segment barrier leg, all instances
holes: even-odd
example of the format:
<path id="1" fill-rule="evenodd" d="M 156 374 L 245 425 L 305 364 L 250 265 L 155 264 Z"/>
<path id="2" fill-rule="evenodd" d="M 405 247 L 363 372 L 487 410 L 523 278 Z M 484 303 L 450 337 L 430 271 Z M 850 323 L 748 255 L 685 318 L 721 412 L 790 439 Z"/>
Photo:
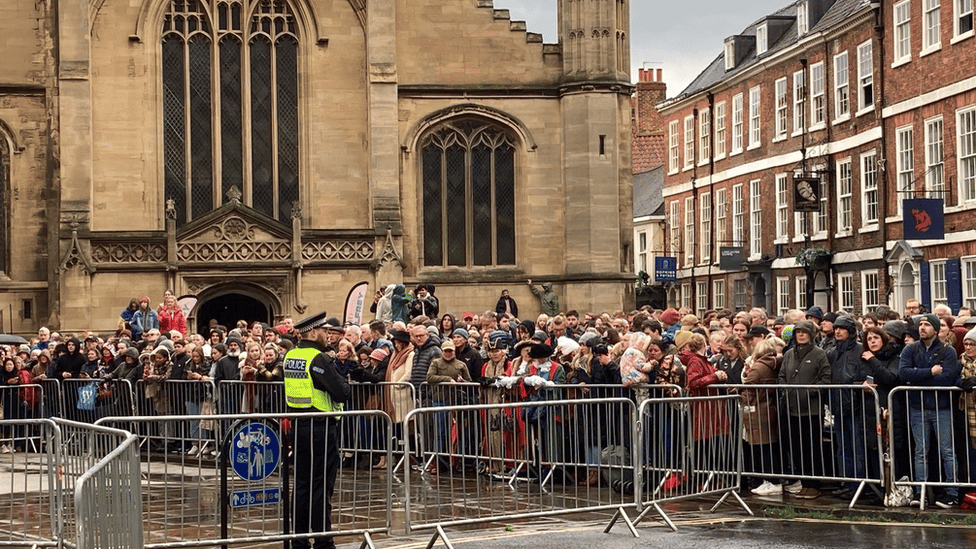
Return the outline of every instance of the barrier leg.
<path id="1" fill-rule="evenodd" d="M 710 512 L 714 513 L 719 506 L 727 499 L 730 494 L 735 498 L 740 506 L 751 516 L 755 516 L 751 509 L 744 501 L 737 492 L 733 491 L 726 491 L 717 503 L 711 508 Z"/>
<path id="2" fill-rule="evenodd" d="M 630 531 L 635 538 L 639 538 L 639 534 L 636 529 L 633 523 L 629 518 L 624 508 L 622 506 L 618 508 L 610 522 L 604 531 L 605 534 L 610 532 L 610 531 L 616 523 L 618 519 L 622 519 L 628 527 Z"/>
<path id="3" fill-rule="evenodd" d="M 365 532 L 363 535 L 363 540 L 360 546 L 360 549 L 365 549 L 367 548 L 372 549 L 376 549 L 376 548 L 372 540 L 369 532 Z"/>
<path id="4" fill-rule="evenodd" d="M 443 526 L 437 525 L 436 530 L 433 536 L 426 547 L 426 549 L 432 549 L 438 538 L 440 538 L 448 549 L 454 549 L 454 548 L 442 527 Z"/>

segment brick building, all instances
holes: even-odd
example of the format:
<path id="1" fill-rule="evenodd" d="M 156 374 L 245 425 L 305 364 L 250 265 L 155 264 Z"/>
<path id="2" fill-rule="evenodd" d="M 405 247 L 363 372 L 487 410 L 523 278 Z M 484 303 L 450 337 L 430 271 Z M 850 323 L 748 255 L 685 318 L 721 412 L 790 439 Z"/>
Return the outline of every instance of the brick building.
<path id="1" fill-rule="evenodd" d="M 971 18 L 961 2 L 903 2 L 852 0 L 800 0 L 762 18 L 725 42 L 722 53 L 681 94 L 659 106 L 669 135 L 664 188 L 668 254 L 678 258 L 679 282 L 670 288 L 669 303 L 687 305 L 700 312 L 710 308 L 763 306 L 773 313 L 812 305 L 861 313 L 886 303 L 900 310 L 908 297 L 919 297 L 928 305 L 951 302 L 955 308 L 976 298 L 976 264 L 964 257 L 974 252 L 976 220 L 968 210 L 976 204 L 976 188 L 968 158 L 974 146 L 970 112 L 976 103 Z M 944 195 L 946 237 L 941 240 L 905 240 L 902 225 L 902 199 Z M 804 213 L 793 210 L 803 204 L 817 210 Z"/>
<path id="2" fill-rule="evenodd" d="M 635 93 L 632 99 L 632 125 L 633 131 L 632 148 L 633 184 L 633 218 L 634 272 L 640 276 L 644 272 L 648 278 L 647 288 L 637 288 L 636 303 L 639 307 L 645 303 L 659 308 L 664 305 L 666 298 L 663 285 L 655 282 L 654 258 L 662 254 L 664 247 L 665 222 L 662 194 L 665 141 L 664 125 L 656 106 L 666 99 L 667 90 L 662 69 L 640 69 Z"/>
<path id="3" fill-rule="evenodd" d="M 629 11 L 628 0 L 552 0 L 560 18 L 558 44 L 547 44 L 488 0 L 55 0 L 0 2 L 0 305 L 6 332 L 32 332 L 43 324 L 62 330 L 111 329 L 130 298 L 148 294 L 156 304 L 166 288 L 197 299 L 190 321 L 269 320 L 323 308 L 340 314 L 350 287 L 364 279 L 373 288 L 394 282 L 434 284 L 445 311 L 490 309 L 507 287 L 529 317 L 539 306 L 524 280 L 554 283 L 562 305 L 583 310 L 617 309 L 630 300 L 632 242 Z"/>

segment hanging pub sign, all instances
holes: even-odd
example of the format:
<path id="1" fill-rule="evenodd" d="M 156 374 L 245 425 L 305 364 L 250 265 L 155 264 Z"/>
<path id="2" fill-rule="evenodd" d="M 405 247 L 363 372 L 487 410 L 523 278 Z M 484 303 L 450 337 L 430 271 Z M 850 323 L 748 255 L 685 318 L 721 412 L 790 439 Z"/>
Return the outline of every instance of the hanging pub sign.
<path id="1" fill-rule="evenodd" d="M 743 247 L 720 247 L 720 269 L 727 271 L 736 271 L 741 269 L 743 262 Z"/>
<path id="2" fill-rule="evenodd" d="M 677 279 L 677 258 L 669 256 L 659 256 L 655 258 L 655 282 L 675 282 Z"/>
<path id="3" fill-rule="evenodd" d="M 904 239 L 909 240 L 940 240 L 944 238 L 944 199 L 904 199 L 903 207 Z"/>
<path id="4" fill-rule="evenodd" d="M 821 185 L 819 178 L 811 177 L 793 177 L 794 197 L 794 212 L 819 212 L 821 207 L 820 194 Z"/>

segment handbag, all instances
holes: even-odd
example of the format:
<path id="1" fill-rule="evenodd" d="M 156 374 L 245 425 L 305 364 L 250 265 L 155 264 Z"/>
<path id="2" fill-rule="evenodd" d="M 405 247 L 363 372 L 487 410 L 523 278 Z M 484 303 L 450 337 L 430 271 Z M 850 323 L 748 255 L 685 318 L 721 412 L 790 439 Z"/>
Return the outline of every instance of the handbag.
<path id="1" fill-rule="evenodd" d="M 112 399 L 114 395 L 114 386 L 110 383 L 104 383 L 99 387 L 98 392 L 98 398 L 104 401 L 108 401 Z"/>
<path id="2" fill-rule="evenodd" d="M 94 411 L 96 399 L 98 395 L 98 382 L 93 382 L 83 385 L 78 388 L 78 397 L 76 407 L 78 410 L 89 411 Z"/>
<path id="3" fill-rule="evenodd" d="M 213 398 L 208 395 L 201 404 L 200 413 L 202 415 L 213 415 Z M 213 430 L 214 424 L 213 420 L 200 420 L 200 427 L 201 429 L 209 431 Z"/>

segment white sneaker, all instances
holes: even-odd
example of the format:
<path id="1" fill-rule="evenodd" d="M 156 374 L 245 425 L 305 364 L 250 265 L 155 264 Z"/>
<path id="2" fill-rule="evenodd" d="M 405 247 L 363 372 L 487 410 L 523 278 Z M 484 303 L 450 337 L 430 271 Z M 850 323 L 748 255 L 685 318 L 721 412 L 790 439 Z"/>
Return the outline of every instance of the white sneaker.
<path id="1" fill-rule="evenodd" d="M 196 456 L 199 452 L 199 449 L 197 445 L 193 445 L 187 453 L 188 456 L 192 457 Z"/>
<path id="2" fill-rule="evenodd" d="M 777 495 L 782 494 L 783 490 L 782 485 L 777 484 L 773 484 L 768 481 L 764 481 L 762 485 L 752 490 L 753 494 L 766 496 L 771 495 Z"/>
<path id="3" fill-rule="evenodd" d="M 783 486 L 783 490 L 789 493 L 794 494 L 798 494 L 803 487 L 801 480 L 798 480 L 794 482 Z"/>

